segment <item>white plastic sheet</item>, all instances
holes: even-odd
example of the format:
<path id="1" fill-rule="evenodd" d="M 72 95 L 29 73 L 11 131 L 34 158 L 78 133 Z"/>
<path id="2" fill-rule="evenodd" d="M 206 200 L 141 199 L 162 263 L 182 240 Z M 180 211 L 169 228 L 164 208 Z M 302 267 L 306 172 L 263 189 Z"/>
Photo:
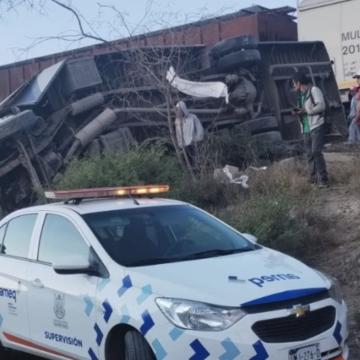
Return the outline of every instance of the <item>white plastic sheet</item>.
<path id="1" fill-rule="evenodd" d="M 229 102 L 229 98 L 228 89 L 226 84 L 221 82 L 195 82 L 182 79 L 177 75 L 173 67 L 169 67 L 171 68 L 168 70 L 166 78 L 172 86 L 181 92 L 194 97 L 205 98 L 209 97 L 214 98 L 219 98 L 224 97 L 227 104 Z"/>
<path id="2" fill-rule="evenodd" d="M 242 175 L 238 177 L 234 177 L 230 171 L 228 167 L 224 167 L 223 170 L 223 171 L 226 175 L 230 183 L 238 184 L 242 186 L 242 187 L 246 189 L 250 187 L 249 186 L 247 183 L 249 179 L 250 178 L 246 175 Z"/>

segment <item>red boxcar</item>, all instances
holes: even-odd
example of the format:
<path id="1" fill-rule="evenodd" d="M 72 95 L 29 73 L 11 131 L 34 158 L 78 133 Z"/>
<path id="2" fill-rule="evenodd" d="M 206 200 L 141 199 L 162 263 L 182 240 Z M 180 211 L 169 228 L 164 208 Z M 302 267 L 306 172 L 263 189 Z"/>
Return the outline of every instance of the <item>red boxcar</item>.
<path id="1" fill-rule="evenodd" d="M 254 6 L 235 13 L 168 29 L 141 35 L 131 39 L 121 39 L 110 44 L 100 44 L 92 46 L 24 61 L 0 67 L 0 100 L 4 99 L 26 81 L 32 78 L 37 72 L 46 68 L 65 58 L 80 57 L 87 55 L 110 52 L 120 48 L 148 46 L 166 46 L 190 44 L 194 45 L 201 44 L 211 46 L 221 40 L 236 36 L 249 34 L 254 36 L 260 41 L 297 41 L 297 26 L 292 15 L 296 10 L 290 7 L 286 7 L 275 9 L 269 9 L 258 6 Z"/>

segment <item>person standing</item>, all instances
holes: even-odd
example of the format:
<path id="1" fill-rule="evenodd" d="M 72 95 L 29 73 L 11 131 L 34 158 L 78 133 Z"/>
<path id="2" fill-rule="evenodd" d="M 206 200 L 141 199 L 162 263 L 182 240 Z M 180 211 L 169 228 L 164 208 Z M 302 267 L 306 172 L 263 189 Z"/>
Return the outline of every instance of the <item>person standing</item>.
<path id="1" fill-rule="evenodd" d="M 358 93 L 359 88 L 357 86 L 353 86 L 349 89 L 348 98 L 349 102 L 351 103 L 352 98 Z"/>
<path id="2" fill-rule="evenodd" d="M 199 142 L 203 140 L 204 134 L 204 130 L 202 125 L 199 119 L 196 115 L 190 113 L 187 108 L 186 104 L 182 100 L 175 106 L 176 114 L 175 127 L 178 146 L 182 149 L 186 150 L 191 160 L 192 164 L 198 166 L 199 159 L 198 150 L 197 146 Z"/>
<path id="3" fill-rule="evenodd" d="M 359 90 L 357 95 L 353 97 L 353 101 L 351 103 L 351 110 L 349 111 L 355 111 L 355 117 L 352 117 L 351 130 L 349 127 L 349 132 L 354 131 L 359 130 L 360 120 L 360 105 L 359 107 L 360 95 Z M 360 70 L 352 77 L 357 80 L 358 88 L 360 87 Z M 352 112 L 351 115 L 353 115 Z M 349 141 L 350 143 L 350 138 Z"/>
<path id="4" fill-rule="evenodd" d="M 300 116 L 301 130 L 303 134 L 304 143 L 307 155 L 310 177 L 310 183 L 322 188 L 325 188 L 330 186 L 326 164 L 323 153 L 325 130 L 325 122 L 324 113 L 326 109 L 326 105 L 322 91 L 317 87 L 312 85 L 306 75 L 300 71 L 294 74 L 292 79 L 294 88 L 297 92 L 298 98 L 298 105 L 296 109 L 293 109 L 293 113 Z"/>
<path id="5" fill-rule="evenodd" d="M 358 87 L 354 87 L 350 89 L 350 93 L 353 95 L 351 99 L 350 106 L 350 111 L 348 117 L 349 129 L 349 133 L 348 144 L 354 144 L 356 141 L 360 141 L 360 128 L 356 117 L 359 99 L 358 92 Z M 359 76 L 359 80 L 357 80 L 360 84 L 360 78 Z"/>

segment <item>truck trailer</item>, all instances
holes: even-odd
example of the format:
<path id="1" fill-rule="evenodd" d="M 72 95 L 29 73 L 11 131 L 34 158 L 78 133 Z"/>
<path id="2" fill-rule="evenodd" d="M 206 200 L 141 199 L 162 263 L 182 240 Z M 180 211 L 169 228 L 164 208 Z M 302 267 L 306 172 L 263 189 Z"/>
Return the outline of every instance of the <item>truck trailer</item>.
<path id="1" fill-rule="evenodd" d="M 209 48 L 220 41 L 236 36 L 247 35 L 252 35 L 259 41 L 265 42 L 270 41 L 297 41 L 297 26 L 294 15 L 296 9 L 288 6 L 272 9 L 260 6 L 252 6 L 235 12 L 174 27 L 141 34 L 130 38 L 122 38 L 117 40 L 44 56 L 11 64 L 0 66 L 0 102 L 12 93 L 20 86 L 31 79 L 39 72 L 65 59 L 93 56 L 109 53 L 114 51 L 146 47 L 162 47 L 204 45 Z"/>

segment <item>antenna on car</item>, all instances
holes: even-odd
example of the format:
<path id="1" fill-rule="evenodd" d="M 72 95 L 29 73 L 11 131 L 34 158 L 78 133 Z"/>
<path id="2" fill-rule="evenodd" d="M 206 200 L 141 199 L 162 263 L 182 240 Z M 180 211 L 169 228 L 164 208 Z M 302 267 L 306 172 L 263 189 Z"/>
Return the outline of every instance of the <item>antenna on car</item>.
<path id="1" fill-rule="evenodd" d="M 131 201 L 132 199 L 135 205 L 140 205 L 140 203 L 130 194 L 132 193 L 128 193 L 129 199 L 130 197 Z"/>

